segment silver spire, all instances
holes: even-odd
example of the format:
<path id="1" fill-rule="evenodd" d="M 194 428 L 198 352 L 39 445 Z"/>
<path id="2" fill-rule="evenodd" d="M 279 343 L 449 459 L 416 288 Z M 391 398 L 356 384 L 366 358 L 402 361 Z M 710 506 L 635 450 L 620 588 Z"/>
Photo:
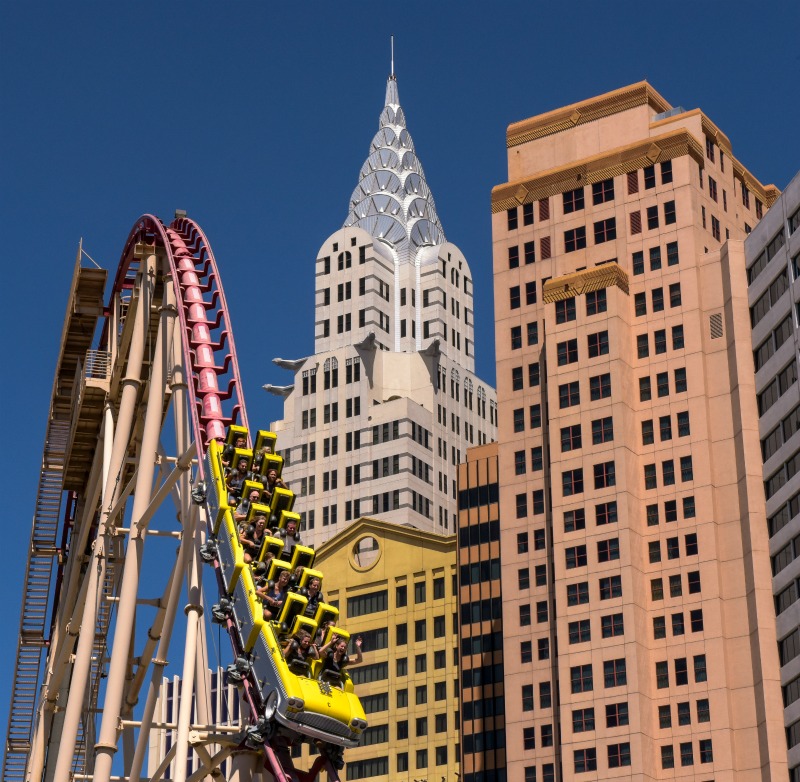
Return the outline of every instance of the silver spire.
<path id="1" fill-rule="evenodd" d="M 398 261 L 415 262 L 421 247 L 440 245 L 446 241 L 431 192 L 426 182 L 422 166 L 415 154 L 413 141 L 406 127 L 405 115 L 400 105 L 392 55 L 392 72 L 387 81 L 384 107 L 379 120 L 379 129 L 370 146 L 370 153 L 360 171 L 359 182 L 350 198 L 350 211 L 343 227 L 358 226 L 391 247 Z"/>

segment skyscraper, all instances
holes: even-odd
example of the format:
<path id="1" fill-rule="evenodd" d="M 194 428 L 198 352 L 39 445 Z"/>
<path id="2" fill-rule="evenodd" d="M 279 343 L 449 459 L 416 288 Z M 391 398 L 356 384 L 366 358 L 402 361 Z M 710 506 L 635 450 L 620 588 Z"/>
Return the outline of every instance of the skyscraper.
<path id="1" fill-rule="evenodd" d="M 761 780 L 785 779 L 786 760 L 750 338 L 743 239 L 778 193 L 762 184 L 734 157 L 728 137 L 701 111 L 673 107 L 644 82 L 510 125 L 507 134 L 509 178 L 492 193 L 499 426 L 499 461 L 507 766 L 509 780 L 552 780 L 560 766 L 564 780 L 590 778 Z M 559 696 L 541 700 L 542 688 Z M 545 571 L 543 581 L 523 576 Z"/>
<path id="2" fill-rule="evenodd" d="M 797 383 L 800 342 L 797 331 L 800 266 L 800 177 L 798 173 L 745 242 L 759 421 L 767 512 L 767 524 L 777 619 L 777 633 L 789 756 L 790 780 L 800 780 L 800 601 L 800 459 L 798 455 L 800 422 L 800 388 Z"/>
<path id="3" fill-rule="evenodd" d="M 467 447 L 496 439 L 496 405 L 494 389 L 474 375 L 474 314 L 472 273 L 466 259 L 457 246 L 447 241 L 400 105 L 395 74 L 387 80 L 385 104 L 342 227 L 323 243 L 315 264 L 315 354 L 296 361 L 275 361 L 295 374 L 290 385 L 265 387 L 284 396 L 284 419 L 273 424 L 286 465 L 284 476 L 298 496 L 296 508 L 303 520 L 305 543 L 320 544 L 360 516 L 371 516 L 441 534 L 456 532 L 456 474 Z"/>

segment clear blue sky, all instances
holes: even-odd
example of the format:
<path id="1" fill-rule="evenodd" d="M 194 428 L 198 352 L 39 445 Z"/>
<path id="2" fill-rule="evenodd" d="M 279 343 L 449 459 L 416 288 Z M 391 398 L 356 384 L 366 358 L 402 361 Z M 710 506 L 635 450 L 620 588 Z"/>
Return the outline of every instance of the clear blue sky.
<path id="1" fill-rule="evenodd" d="M 313 350 L 313 264 L 319 246 L 342 222 L 381 109 L 389 66 L 389 34 L 395 34 L 399 94 L 446 233 L 466 254 L 476 279 L 476 345 L 478 373 L 491 383 L 494 379 L 489 189 L 506 178 L 504 132 L 508 123 L 647 78 L 674 106 L 701 107 L 732 139 L 735 154 L 762 182 L 784 187 L 800 166 L 798 94 L 800 7 L 796 0 L 757 3 L 678 0 L 666 9 L 637 2 L 453 2 L 344 3 L 200 2 L 6 2 L 0 11 L 0 164 L 7 358 L 1 399 L 7 428 L 1 468 L 6 481 L 5 600 L 15 613 L 19 602 L 45 424 L 66 299 L 78 242 L 113 274 L 130 227 L 141 213 L 152 212 L 169 221 L 177 207 L 184 209 L 205 229 L 219 261 L 231 310 L 251 424 L 280 418 L 280 407 L 259 388 L 265 382 L 285 383 L 289 376 L 271 365 L 271 358 L 304 356 Z M 4 732 L 12 674 L 10 664 L 0 676 L 0 720 Z M 0 642 L 0 655 L 10 661 L 16 647 L 16 619 L 10 619 Z"/>

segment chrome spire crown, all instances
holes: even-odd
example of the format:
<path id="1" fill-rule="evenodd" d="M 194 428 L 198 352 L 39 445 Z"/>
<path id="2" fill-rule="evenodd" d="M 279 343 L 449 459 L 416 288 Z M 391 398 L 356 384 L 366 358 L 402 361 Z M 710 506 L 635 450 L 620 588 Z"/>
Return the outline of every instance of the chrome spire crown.
<path id="1" fill-rule="evenodd" d="M 370 145 L 370 153 L 360 171 L 359 182 L 350 199 L 350 211 L 343 227 L 358 226 L 393 249 L 397 262 L 417 262 L 421 248 L 440 245 L 446 240 L 432 194 L 427 184 L 422 166 L 415 153 L 413 141 L 406 127 L 405 115 L 400 105 L 397 84 L 392 61 L 392 72 L 387 81 L 385 103 L 379 119 L 379 128 Z"/>

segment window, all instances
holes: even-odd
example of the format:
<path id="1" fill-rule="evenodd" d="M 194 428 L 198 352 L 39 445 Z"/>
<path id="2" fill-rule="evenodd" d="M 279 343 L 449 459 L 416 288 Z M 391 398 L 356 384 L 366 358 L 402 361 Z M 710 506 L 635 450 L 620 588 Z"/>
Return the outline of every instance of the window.
<path id="1" fill-rule="evenodd" d="M 671 618 L 672 624 L 672 632 L 673 636 L 684 635 L 685 633 L 684 617 L 682 612 L 674 613 Z"/>
<path id="2" fill-rule="evenodd" d="M 616 614 L 601 616 L 601 637 L 606 638 L 620 636 L 624 635 L 624 623 L 623 614 L 619 613 Z"/>
<path id="3" fill-rule="evenodd" d="M 427 768 L 428 764 L 428 756 L 427 749 L 420 749 L 416 751 L 416 769 Z"/>
<path id="4" fill-rule="evenodd" d="M 669 384 L 668 373 L 664 372 L 662 373 L 658 373 L 656 377 L 657 385 L 657 395 L 659 398 L 669 396 Z"/>
<path id="5" fill-rule="evenodd" d="M 565 231 L 564 235 L 565 253 L 569 253 L 586 247 L 586 229 L 583 225 L 576 228 Z"/>
<path id="6" fill-rule="evenodd" d="M 666 225 L 668 225 L 676 223 L 676 214 L 675 201 L 664 202 L 664 221 Z"/>
<path id="7" fill-rule="evenodd" d="M 649 445 L 654 443 L 654 427 L 652 418 L 641 422 L 642 440 L 642 445 Z"/>
<path id="8" fill-rule="evenodd" d="M 423 582 L 417 582 L 414 584 L 414 588 L 415 604 L 425 603 L 426 599 L 426 582 L 422 581 Z"/>
<path id="9" fill-rule="evenodd" d="M 617 522 L 617 501 L 606 502 L 595 506 L 596 520 L 596 524 L 599 526 Z"/>
<path id="10" fill-rule="evenodd" d="M 670 769 L 674 768 L 674 750 L 672 745 L 665 745 L 661 747 L 661 753 L 662 769 Z"/>
<path id="11" fill-rule="evenodd" d="M 592 187 L 593 205 L 598 205 L 614 199 L 614 182 L 613 177 L 599 182 L 593 183 Z"/>
<path id="12" fill-rule="evenodd" d="M 588 582 L 579 582 L 579 583 L 567 585 L 567 600 L 568 606 L 572 606 L 589 603 L 589 591 Z"/>
<path id="13" fill-rule="evenodd" d="M 632 260 L 633 272 L 634 276 L 643 274 L 645 270 L 644 265 L 644 256 L 642 251 L 637 251 L 632 254 Z"/>
<path id="14" fill-rule="evenodd" d="M 658 206 L 652 206 L 647 208 L 646 212 L 647 220 L 647 225 L 648 229 L 652 230 L 659 227 Z"/>
<path id="15" fill-rule="evenodd" d="M 658 312 L 663 311 L 664 307 L 664 301 L 663 288 L 659 288 L 652 289 L 651 293 L 652 305 L 653 312 Z"/>
<path id="16" fill-rule="evenodd" d="M 649 249 L 650 267 L 651 271 L 655 271 L 661 269 L 662 264 L 661 261 L 661 250 L 659 246 L 656 246 Z"/>
<path id="17" fill-rule="evenodd" d="M 674 375 L 675 393 L 687 392 L 687 377 L 685 368 L 679 368 L 674 370 Z"/>
<path id="18" fill-rule="evenodd" d="M 644 334 L 637 335 L 637 358 L 642 359 L 649 357 L 649 343 L 648 336 L 646 333 Z"/>
<path id="19" fill-rule="evenodd" d="M 537 300 L 536 287 L 536 281 L 529 281 L 525 283 L 526 297 L 526 305 L 535 304 Z"/>
<path id="20" fill-rule="evenodd" d="M 592 771 L 596 771 L 597 767 L 596 752 L 596 748 L 583 748 L 585 749 L 574 750 L 574 765 L 575 773 L 580 773 Z"/>
<path id="21" fill-rule="evenodd" d="M 530 264 L 535 262 L 535 245 L 534 241 L 528 241 L 523 244 L 524 257 L 524 261 L 526 265 Z"/>
<path id="22" fill-rule="evenodd" d="M 648 401 L 652 398 L 651 385 L 651 379 L 648 377 L 643 377 L 639 379 L 639 391 L 640 401 Z"/>
<path id="23" fill-rule="evenodd" d="M 656 683 L 658 689 L 665 689 L 669 687 L 669 676 L 668 663 L 665 661 L 656 662 Z"/>
<path id="24" fill-rule="evenodd" d="M 641 292 L 634 294 L 634 308 L 636 317 L 640 317 L 647 314 L 647 302 L 645 292 Z"/>
<path id="25" fill-rule="evenodd" d="M 678 242 L 671 242 L 666 245 L 667 253 L 667 262 L 668 266 L 677 265 L 679 262 Z"/>
<path id="26" fill-rule="evenodd" d="M 581 530 L 585 528 L 585 512 L 583 508 L 573 510 L 564 512 L 564 529 L 565 533 Z M 537 585 L 546 585 L 545 582 L 539 584 L 537 578 Z"/>
<path id="27" fill-rule="evenodd" d="M 672 439 L 672 434 L 671 417 L 667 415 L 659 417 L 659 429 L 661 441 L 667 441 Z"/>
<path id="28" fill-rule="evenodd" d="M 594 485 L 595 489 L 605 488 L 610 487 L 615 485 L 615 465 L 614 461 L 610 461 L 594 465 Z"/>
<path id="29" fill-rule="evenodd" d="M 524 386 L 523 381 L 522 367 L 513 367 L 512 370 L 512 390 L 522 390 Z"/>
<path id="30" fill-rule="evenodd" d="M 521 326 L 515 326 L 511 328 L 511 349 L 514 350 L 522 348 L 522 335 Z"/>
<path id="31" fill-rule="evenodd" d="M 671 575 L 669 579 L 670 597 L 677 597 L 682 595 L 682 587 L 680 575 Z"/>
<path id="32" fill-rule="evenodd" d="M 528 536 L 527 531 L 523 533 L 518 533 L 517 538 L 517 545 L 518 553 L 527 553 L 529 549 L 528 548 Z M 518 500 L 520 496 L 524 497 L 527 495 L 517 495 Z"/>
<path id="33" fill-rule="evenodd" d="M 669 285 L 669 291 L 670 307 L 674 308 L 680 306 L 682 302 L 680 282 Z"/>
<path id="34" fill-rule="evenodd" d="M 563 203 L 563 208 L 564 214 L 568 214 L 580 210 L 584 209 L 584 190 L 582 187 L 562 193 Z"/>
<path id="35" fill-rule="evenodd" d="M 611 539 L 597 541 L 598 562 L 606 562 L 620 559 L 619 544 L 619 538 L 613 538 Z"/>
<path id="36" fill-rule="evenodd" d="M 534 221 L 533 207 L 533 203 L 524 203 L 523 206 L 523 226 L 532 225 Z"/>
<path id="37" fill-rule="evenodd" d="M 515 452 L 515 474 L 518 475 L 524 474 L 526 471 L 526 454 L 524 450 L 520 450 Z"/>
<path id="38" fill-rule="evenodd" d="M 523 727 L 523 748 L 526 750 L 531 750 L 535 749 L 536 745 L 535 738 L 535 727 Z"/>
<path id="39" fill-rule="evenodd" d="M 609 416 L 604 418 L 592 421 L 592 441 L 595 446 L 603 443 L 613 441 L 613 418 Z"/>
<path id="40" fill-rule="evenodd" d="M 561 428 L 561 448 L 562 452 L 567 452 L 581 448 L 582 444 L 581 427 L 580 423 L 573 425 Z"/>
<path id="41" fill-rule="evenodd" d="M 513 411 L 513 431 L 516 433 L 524 431 L 524 408 L 518 408 Z"/>
<path id="42" fill-rule="evenodd" d="M 683 325 L 677 325 L 672 327 L 672 346 L 673 350 L 679 350 L 683 349 L 685 345 Z"/>
<path id="43" fill-rule="evenodd" d="M 528 383 L 530 387 L 535 387 L 539 386 L 540 382 L 540 366 L 538 362 L 528 364 Z"/>
<path id="44" fill-rule="evenodd" d="M 595 244 L 599 244 L 616 239 L 616 221 L 614 217 L 594 222 L 594 238 Z"/>
<path id="45" fill-rule="evenodd" d="M 527 342 L 528 346 L 530 346 L 538 344 L 538 322 L 529 322 L 527 325 Z"/>
<path id="46" fill-rule="evenodd" d="M 666 621 L 664 616 L 657 616 L 653 618 L 653 635 L 655 640 L 666 638 Z"/>
<path id="47" fill-rule="evenodd" d="M 541 405 L 537 404 L 530 406 L 529 411 L 529 426 L 533 429 L 541 427 Z"/>
<path id="48" fill-rule="evenodd" d="M 661 163 L 661 178 L 662 184 L 667 184 L 673 182 L 672 162 L 671 160 Z"/>
<path id="49" fill-rule="evenodd" d="M 575 644 L 591 641 L 590 620 L 586 619 L 568 623 L 568 632 L 569 644 Z"/>
<path id="50" fill-rule="evenodd" d="M 427 630 L 426 623 L 425 619 L 415 621 L 415 642 L 421 642 L 426 640 Z"/>
<path id="51" fill-rule="evenodd" d="M 666 353 L 667 347 L 666 330 L 661 329 L 654 332 L 654 350 L 657 355 L 660 354 Z"/>
<path id="52" fill-rule="evenodd" d="M 519 624 L 522 626 L 531 626 L 531 608 L 529 604 L 519 605 Z"/>
<path id="53" fill-rule="evenodd" d="M 577 339 L 571 339 L 557 344 L 557 360 L 558 366 L 563 366 L 572 363 L 576 363 L 578 360 L 578 352 Z"/>
<path id="54" fill-rule="evenodd" d="M 562 409 L 580 404 L 579 381 L 574 381 L 566 384 L 559 385 L 559 405 Z"/>
<path id="55" fill-rule="evenodd" d="M 521 305 L 520 290 L 520 286 L 512 286 L 509 290 L 509 301 L 511 309 L 518 309 Z"/>
<path id="56" fill-rule="evenodd" d="M 701 739 L 699 742 L 699 756 L 701 764 L 712 763 L 713 761 L 713 754 L 712 739 Z"/>
<path id="57" fill-rule="evenodd" d="M 690 625 L 692 633 L 698 632 L 702 632 L 704 628 L 703 613 L 702 608 L 698 609 L 690 610 Z"/>
<path id="58" fill-rule="evenodd" d="M 577 666 L 571 667 L 570 671 L 571 685 L 571 692 L 574 694 L 584 692 L 588 692 L 593 690 L 593 685 L 592 664 L 586 664 Z"/>
<path id="59" fill-rule="evenodd" d="M 574 733 L 586 732 L 595 730 L 595 717 L 594 708 L 574 709 L 572 715 L 572 727 Z"/>
<path id="60" fill-rule="evenodd" d="M 567 547 L 565 551 L 566 569 L 572 569 L 588 565 L 587 564 L 587 550 L 585 544 L 573 547 Z"/>
<path id="61" fill-rule="evenodd" d="M 516 230 L 518 227 L 518 220 L 517 207 L 514 207 L 507 210 L 507 230 Z"/>
<path id="62" fill-rule="evenodd" d="M 610 373 L 605 373 L 601 375 L 590 377 L 590 397 L 591 401 L 596 401 L 600 399 L 610 397 L 611 393 L 611 380 Z"/>
<path id="63" fill-rule="evenodd" d="M 587 316 L 592 316 L 607 311 L 607 296 L 605 288 L 597 291 L 591 291 L 586 294 L 586 312 Z"/>
<path id="64" fill-rule="evenodd" d="M 571 496 L 575 494 L 579 494 L 583 492 L 583 471 L 581 467 L 575 469 L 562 472 L 562 493 L 564 497 Z"/>
<path id="65" fill-rule="evenodd" d="M 705 653 L 700 655 L 695 655 L 693 659 L 695 682 L 703 682 L 707 681 L 707 672 L 706 657 Z"/>
<path id="66" fill-rule="evenodd" d="M 555 302 L 556 323 L 559 324 L 576 320 L 576 305 L 574 297 L 562 300 L 559 300 Z"/>
<path id="67" fill-rule="evenodd" d="M 599 579 L 600 599 L 603 600 L 617 598 L 622 596 L 622 589 L 621 576 L 617 575 L 615 576 L 607 577 Z"/>
<path id="68" fill-rule="evenodd" d="M 648 542 L 648 549 L 649 563 L 654 564 L 660 562 L 662 558 L 661 549 L 661 542 L 658 540 Z M 654 505 L 655 506 L 647 506 L 650 508 L 654 508 L 657 514 L 658 506 Z M 657 523 L 657 515 L 656 517 L 656 525 Z"/>
<path id="69" fill-rule="evenodd" d="M 656 180 L 655 169 L 654 165 L 644 167 L 644 179 L 645 189 L 650 189 L 655 188 L 656 184 Z"/>
<path id="70" fill-rule="evenodd" d="M 602 355 L 608 354 L 609 350 L 609 342 L 608 331 L 605 330 L 600 332 L 589 334 L 587 338 L 589 358 L 593 358 Z"/>
<path id="71" fill-rule="evenodd" d="M 528 641 L 523 641 L 520 645 L 520 663 L 530 663 L 532 660 L 532 642 Z"/>
<path id="72" fill-rule="evenodd" d="M 604 683 L 606 688 L 611 688 L 627 684 L 626 667 L 626 662 L 624 658 L 614 660 L 608 661 L 604 661 Z"/>
<path id="73" fill-rule="evenodd" d="M 519 267 L 519 248 L 517 245 L 508 247 L 508 252 L 509 268 L 511 269 Z M 429 291 L 425 291 L 426 294 Z"/>
<path id="74" fill-rule="evenodd" d="M 417 705 L 422 705 L 427 703 L 427 685 L 420 685 L 416 687 L 415 694 L 415 701 Z"/>
<path id="75" fill-rule="evenodd" d="M 631 765 L 630 746 L 630 742 L 623 742 L 625 743 L 613 744 L 608 745 L 608 762 L 609 768 L 623 767 Z"/>

